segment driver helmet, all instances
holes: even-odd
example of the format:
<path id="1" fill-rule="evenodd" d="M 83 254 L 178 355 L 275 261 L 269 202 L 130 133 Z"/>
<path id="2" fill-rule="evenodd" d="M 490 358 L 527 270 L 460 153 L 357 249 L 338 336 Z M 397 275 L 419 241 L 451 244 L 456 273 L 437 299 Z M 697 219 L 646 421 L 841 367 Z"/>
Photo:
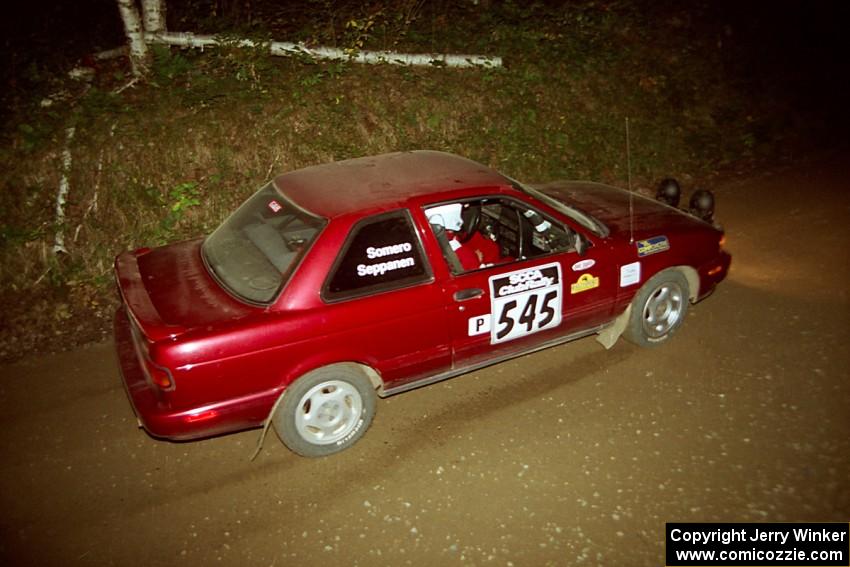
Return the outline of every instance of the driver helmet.
<path id="1" fill-rule="evenodd" d="M 447 230 L 456 232 L 461 230 L 463 225 L 462 212 L 462 205 L 459 203 L 454 203 L 431 208 L 426 211 L 426 216 L 428 217 L 429 223 L 441 225 Z"/>

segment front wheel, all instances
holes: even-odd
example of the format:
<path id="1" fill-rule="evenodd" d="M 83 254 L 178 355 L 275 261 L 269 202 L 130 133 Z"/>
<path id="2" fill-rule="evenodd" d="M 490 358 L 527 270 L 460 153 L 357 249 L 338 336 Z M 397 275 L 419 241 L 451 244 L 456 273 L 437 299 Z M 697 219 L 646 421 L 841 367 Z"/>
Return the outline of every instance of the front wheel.
<path id="1" fill-rule="evenodd" d="M 625 339 L 644 347 L 656 346 L 667 341 L 683 322 L 689 305 L 689 288 L 687 280 L 681 272 L 672 269 L 660 272 L 648 280 L 635 296 L 632 302 L 629 322 L 624 332 Z"/>
<path id="2" fill-rule="evenodd" d="M 272 419 L 276 432 L 283 443 L 295 453 L 309 457 L 318 457 L 333 454 L 349 447 L 362 437 L 371 423 L 376 407 L 376 394 L 368 378 L 358 367 L 351 365 L 335 365 L 313 371 L 301 377 L 288 387 Z"/>

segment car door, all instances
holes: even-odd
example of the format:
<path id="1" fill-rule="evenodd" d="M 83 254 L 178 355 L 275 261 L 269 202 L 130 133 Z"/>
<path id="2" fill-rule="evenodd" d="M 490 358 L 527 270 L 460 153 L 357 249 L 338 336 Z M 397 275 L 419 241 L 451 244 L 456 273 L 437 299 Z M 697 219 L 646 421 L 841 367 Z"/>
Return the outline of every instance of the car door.
<path id="1" fill-rule="evenodd" d="M 444 285 L 450 320 L 453 368 L 461 369 L 537 348 L 587 330 L 607 320 L 613 301 L 615 286 L 612 267 L 601 260 L 606 256 L 602 243 L 584 235 L 585 250 L 580 255 L 575 246 L 575 230 L 543 214 L 526 203 L 503 198 L 463 202 L 464 207 L 482 207 L 478 228 L 499 246 L 499 257 L 496 262 L 473 269 L 465 269 L 452 260 L 449 251 L 459 245 L 442 246 L 451 273 Z M 445 210 L 443 206 L 431 210 Z"/>
<path id="2" fill-rule="evenodd" d="M 323 333 L 332 338 L 330 345 L 316 343 L 305 348 L 333 349 L 342 360 L 362 361 L 379 371 L 388 389 L 409 381 L 447 371 L 450 366 L 449 333 L 444 324 L 445 310 L 442 289 L 437 285 L 407 210 L 398 210 L 367 217 L 354 225 L 339 252 L 322 290 L 324 303 Z"/>

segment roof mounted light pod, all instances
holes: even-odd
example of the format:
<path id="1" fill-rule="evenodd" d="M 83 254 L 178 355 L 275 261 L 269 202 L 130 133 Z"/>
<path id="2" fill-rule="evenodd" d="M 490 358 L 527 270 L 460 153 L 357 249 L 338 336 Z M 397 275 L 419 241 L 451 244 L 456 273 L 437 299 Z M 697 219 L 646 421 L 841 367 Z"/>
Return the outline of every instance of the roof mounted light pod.
<path id="1" fill-rule="evenodd" d="M 707 222 L 713 222 L 713 218 L 715 205 L 715 199 L 713 193 L 704 189 L 699 189 L 693 193 L 689 202 L 689 212 L 693 215 Z"/>
<path id="2" fill-rule="evenodd" d="M 677 180 L 673 178 L 665 178 L 658 185 L 655 198 L 659 201 L 673 207 L 678 207 L 681 195 L 681 189 Z"/>

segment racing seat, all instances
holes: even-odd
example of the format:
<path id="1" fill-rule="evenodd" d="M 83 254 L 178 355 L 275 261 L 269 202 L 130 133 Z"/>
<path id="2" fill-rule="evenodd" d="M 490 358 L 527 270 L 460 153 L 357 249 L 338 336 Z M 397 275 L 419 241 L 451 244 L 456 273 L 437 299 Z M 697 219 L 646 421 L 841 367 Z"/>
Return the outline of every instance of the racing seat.
<path id="1" fill-rule="evenodd" d="M 462 224 L 461 229 L 464 235 L 464 241 L 470 239 L 478 229 L 479 222 L 481 215 L 481 209 L 480 205 L 470 204 L 465 204 L 461 212 Z"/>

